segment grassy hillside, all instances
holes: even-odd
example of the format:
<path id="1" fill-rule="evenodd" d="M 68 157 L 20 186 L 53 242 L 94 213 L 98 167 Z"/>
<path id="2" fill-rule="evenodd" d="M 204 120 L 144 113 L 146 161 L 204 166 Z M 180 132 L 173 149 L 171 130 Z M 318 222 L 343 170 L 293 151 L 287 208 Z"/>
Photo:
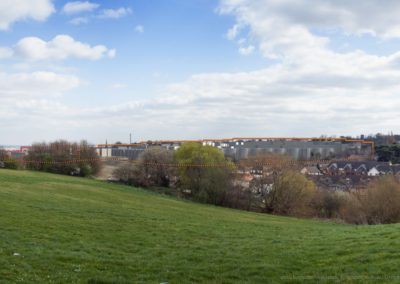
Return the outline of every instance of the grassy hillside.
<path id="1" fill-rule="evenodd" d="M 48 283 L 162 283 L 249 283 L 316 282 L 337 280 L 363 283 L 396 282 L 400 281 L 400 225 L 372 226 L 353 226 L 264 215 L 196 204 L 164 197 L 141 190 L 84 179 L 38 173 L 0 170 L 0 283 Z"/>

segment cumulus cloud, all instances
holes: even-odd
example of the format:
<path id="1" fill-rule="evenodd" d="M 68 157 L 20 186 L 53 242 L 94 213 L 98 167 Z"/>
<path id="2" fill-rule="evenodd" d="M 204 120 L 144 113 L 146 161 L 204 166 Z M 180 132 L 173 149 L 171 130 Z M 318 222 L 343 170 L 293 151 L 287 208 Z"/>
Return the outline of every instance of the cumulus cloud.
<path id="1" fill-rule="evenodd" d="M 0 3 L 0 30 L 7 30 L 14 23 L 18 21 L 25 20 L 45 21 L 55 10 L 52 0 L 2 0 Z"/>
<path id="2" fill-rule="evenodd" d="M 26 37 L 21 39 L 13 48 L 12 52 L 16 58 L 18 57 L 32 61 L 47 60 L 63 60 L 72 57 L 82 59 L 97 60 L 105 57 L 109 57 L 111 58 L 115 56 L 115 49 L 108 49 L 106 46 L 102 45 L 91 46 L 88 44 L 80 42 L 67 35 L 58 35 L 48 42 L 38 37 Z M 4 49 L 2 53 L 0 48 L 0 53 L 11 54 L 10 49 Z"/>
<path id="3" fill-rule="evenodd" d="M 239 23 L 255 22 L 256 18 L 259 20 L 259 25 L 268 26 L 276 23 L 280 25 L 285 24 L 293 26 L 302 25 L 312 28 L 337 28 L 352 34 L 363 34 L 368 33 L 382 37 L 400 37 L 400 20 L 398 16 L 398 12 L 400 8 L 400 2 L 395 0 L 388 0 L 383 3 L 377 0 L 364 0 L 361 5 L 355 1 L 339 0 L 317 0 L 313 1 L 301 0 L 292 1 L 288 0 L 277 1 L 273 0 L 221 0 L 219 10 L 223 14 L 237 14 Z M 261 19 L 257 17 L 261 15 L 265 17 Z"/>
<path id="4" fill-rule="evenodd" d="M 98 17 L 104 19 L 116 19 L 124 17 L 132 13 L 132 10 L 129 8 L 121 7 L 117 9 L 105 9 L 100 12 L 102 13 L 99 13 Z"/>
<path id="5" fill-rule="evenodd" d="M 100 5 L 96 3 L 93 3 L 88 1 L 82 2 L 84 1 L 75 1 L 73 2 L 69 2 L 65 4 L 62 10 L 65 14 L 76 14 L 84 12 L 90 12 L 98 8 Z"/>

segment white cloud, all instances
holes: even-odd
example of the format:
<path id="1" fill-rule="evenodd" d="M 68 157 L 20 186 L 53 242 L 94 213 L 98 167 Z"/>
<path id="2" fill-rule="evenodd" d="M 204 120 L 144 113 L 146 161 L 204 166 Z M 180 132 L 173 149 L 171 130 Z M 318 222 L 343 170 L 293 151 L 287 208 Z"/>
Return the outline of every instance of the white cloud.
<path id="1" fill-rule="evenodd" d="M 132 13 L 132 10 L 129 8 L 121 7 L 117 9 L 106 9 L 102 10 L 98 17 L 104 19 L 116 19 L 124 17 Z"/>
<path id="2" fill-rule="evenodd" d="M 0 59 L 2 59 L 11 58 L 13 55 L 13 50 L 10 48 L 4 47 L 0 47 Z"/>
<path id="3" fill-rule="evenodd" d="M 138 25 L 135 27 L 135 31 L 139 33 L 144 33 L 144 26 L 140 25 Z"/>
<path id="4" fill-rule="evenodd" d="M 61 60 L 73 57 L 82 59 L 97 60 L 107 56 L 111 58 L 115 56 L 115 50 L 106 48 L 108 47 L 101 45 L 91 46 L 88 44 L 80 42 L 67 35 L 58 35 L 48 42 L 36 37 L 27 37 L 20 40 L 14 47 L 14 55 L 31 61 L 46 60 Z"/>
<path id="5" fill-rule="evenodd" d="M 69 115 L 73 114 L 73 108 L 68 107 L 59 102 L 59 97 L 65 93 L 78 87 L 82 84 L 81 80 L 76 76 L 67 74 L 61 74 L 45 71 L 37 71 L 35 72 L 11 73 L 0 72 L 0 129 L 10 135 L 2 136 L 2 143 L 15 143 L 16 139 L 25 143 L 31 143 L 33 138 L 38 141 L 42 141 L 47 138 L 46 135 L 50 134 L 57 129 L 64 128 L 59 123 L 68 119 Z"/>
<path id="6" fill-rule="evenodd" d="M 52 0 L 0 0 L 0 30 L 7 30 L 14 23 L 18 21 L 29 20 L 41 21 L 45 21 L 51 14 L 55 12 L 55 9 L 53 5 Z"/>
<path id="7" fill-rule="evenodd" d="M 251 38 L 259 41 L 259 47 L 265 56 L 271 58 L 275 58 L 289 54 L 293 54 L 297 51 L 296 57 L 303 52 L 307 52 L 311 49 L 320 48 L 325 48 L 330 39 L 322 37 L 317 37 L 311 34 L 307 27 L 298 23 L 288 23 L 285 17 L 286 14 L 283 8 L 281 12 L 273 12 L 275 6 L 284 5 L 281 3 L 286 3 L 289 1 L 259 0 L 252 1 L 240 0 L 223 0 L 219 10 L 221 13 L 234 15 L 238 21 L 231 30 L 236 30 L 236 27 L 246 27 Z"/>
<path id="8" fill-rule="evenodd" d="M 37 72 L 25 73 L 16 73 L 10 74 L 2 72 L 0 74 L 0 99 L 9 98 L 19 101 L 21 101 L 29 97 L 40 97 L 60 95 L 64 92 L 77 87 L 81 84 L 80 79 L 73 75 L 65 75 L 52 72 L 42 71 L 35 71 Z"/>
<path id="9" fill-rule="evenodd" d="M 82 2 L 84 1 L 72 1 L 74 2 L 69 2 L 65 4 L 62 11 L 66 14 L 76 14 L 84 12 L 89 12 L 93 11 L 99 7 L 100 5 L 96 3 L 93 3 L 88 1 Z"/>
<path id="10" fill-rule="evenodd" d="M 235 24 L 232 28 L 229 29 L 226 35 L 226 37 L 230 40 L 232 40 L 236 38 L 240 31 L 241 27 L 239 24 Z"/>
<path id="11" fill-rule="evenodd" d="M 255 48 L 253 45 L 250 45 L 246 47 L 240 47 L 239 49 L 239 53 L 246 56 L 247 55 L 249 55 L 253 53 Z"/>
<path id="12" fill-rule="evenodd" d="M 382 37 L 400 37 L 400 19 L 397 14 L 400 8 L 400 2 L 396 0 L 388 0 L 384 2 L 377 0 L 366 0 L 362 1 L 362 6 L 358 1 L 336 0 L 316 0 L 312 1 L 304 0 L 282 0 L 278 1 L 274 0 L 220 0 L 221 4 L 219 10 L 222 13 L 238 15 L 238 23 L 243 24 L 251 22 L 255 23 L 255 19 L 259 20 L 258 25 L 278 25 L 285 24 L 293 26 L 300 25 L 312 28 L 335 28 L 340 29 L 352 34 L 361 34 L 368 33 Z M 258 18 L 261 14 L 264 18 Z"/>
<path id="13" fill-rule="evenodd" d="M 76 17 L 69 21 L 70 24 L 77 25 L 85 24 L 89 23 L 89 18 L 87 17 Z"/>

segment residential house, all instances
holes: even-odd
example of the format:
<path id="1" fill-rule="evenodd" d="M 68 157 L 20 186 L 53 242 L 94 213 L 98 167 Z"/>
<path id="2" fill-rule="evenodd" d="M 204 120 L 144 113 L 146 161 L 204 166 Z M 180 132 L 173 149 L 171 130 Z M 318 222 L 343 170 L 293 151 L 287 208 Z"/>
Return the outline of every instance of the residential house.
<path id="1" fill-rule="evenodd" d="M 364 175 L 375 176 L 379 174 L 385 174 L 390 172 L 390 168 L 391 164 L 388 162 L 366 161 L 337 161 L 339 162 L 334 162 L 329 165 L 327 170 L 329 174 L 338 175 Z"/>
<path id="2" fill-rule="evenodd" d="M 369 176 L 376 177 L 374 176 L 379 176 L 380 174 L 379 170 L 375 167 L 374 167 L 370 169 L 367 174 Z"/>
<path id="3" fill-rule="evenodd" d="M 317 176 L 322 175 L 321 171 L 317 168 L 319 167 L 313 166 L 307 166 L 300 170 L 300 172 L 304 175 L 313 176 Z"/>

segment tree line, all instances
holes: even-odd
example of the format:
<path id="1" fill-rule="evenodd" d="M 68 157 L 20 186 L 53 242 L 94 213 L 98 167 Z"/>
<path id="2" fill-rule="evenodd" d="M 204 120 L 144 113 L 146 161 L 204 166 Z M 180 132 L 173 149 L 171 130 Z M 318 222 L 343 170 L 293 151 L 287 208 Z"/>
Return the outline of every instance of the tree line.
<path id="1" fill-rule="evenodd" d="M 67 175 L 86 176 L 94 175 L 101 169 L 101 164 L 94 148 L 89 145 L 87 141 L 84 140 L 78 143 L 76 142 L 70 142 L 63 140 L 60 140 L 48 143 L 34 143 L 30 149 L 27 155 L 20 159 L 12 158 L 8 157 L 5 151 L 0 152 L 0 161 L 3 161 L 5 168 L 16 169 L 24 169 L 54 173 Z"/>

